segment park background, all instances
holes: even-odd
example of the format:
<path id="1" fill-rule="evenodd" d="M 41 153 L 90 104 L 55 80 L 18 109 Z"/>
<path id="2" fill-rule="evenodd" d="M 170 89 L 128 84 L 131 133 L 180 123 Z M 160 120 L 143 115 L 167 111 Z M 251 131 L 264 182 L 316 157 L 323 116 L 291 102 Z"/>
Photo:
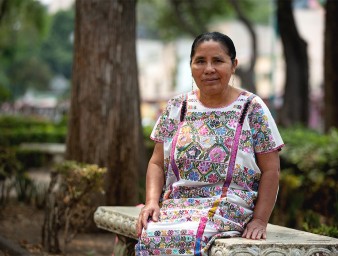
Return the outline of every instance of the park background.
<path id="1" fill-rule="evenodd" d="M 144 185 L 146 165 L 154 144 L 149 138 L 152 127 L 168 100 L 173 96 L 191 90 L 192 82 L 189 64 L 190 47 L 194 37 L 204 31 L 220 31 L 230 36 L 235 41 L 240 67 L 237 71 L 235 86 L 253 91 L 264 99 L 278 123 L 286 146 L 281 153 L 281 178 L 279 194 L 271 223 L 331 236 L 338 237 L 338 101 L 333 97 L 338 94 L 337 62 L 338 52 L 336 42 L 338 24 L 335 18 L 338 14 L 337 1 L 301 0 L 242 0 L 238 1 L 166 0 L 110 1 L 84 0 L 75 2 L 70 0 L 0 0 L 0 189 L 1 210 L 18 203 L 45 209 L 49 207 L 47 197 L 51 173 L 58 173 L 67 186 L 82 188 L 83 184 L 74 183 L 75 170 L 89 168 L 95 175 L 81 174 L 79 181 L 91 179 L 93 186 L 87 192 L 78 191 L 85 198 L 95 197 L 95 204 L 90 200 L 80 201 L 90 214 L 79 215 L 85 220 L 92 217 L 91 213 L 100 205 L 136 205 L 144 202 Z M 70 203 L 79 199 L 65 189 L 57 206 L 66 209 L 73 207 Z M 74 234 L 82 230 L 84 221 L 79 221 L 70 228 Z M 103 174 L 93 165 L 106 168 L 107 172 Z M 67 217 L 59 215 L 60 223 L 67 223 Z M 45 243 L 45 250 L 56 248 Z M 65 225 L 55 228 L 62 232 Z M 76 216 L 69 214 L 68 220 Z M 102 189 L 105 193 L 96 192 Z"/>

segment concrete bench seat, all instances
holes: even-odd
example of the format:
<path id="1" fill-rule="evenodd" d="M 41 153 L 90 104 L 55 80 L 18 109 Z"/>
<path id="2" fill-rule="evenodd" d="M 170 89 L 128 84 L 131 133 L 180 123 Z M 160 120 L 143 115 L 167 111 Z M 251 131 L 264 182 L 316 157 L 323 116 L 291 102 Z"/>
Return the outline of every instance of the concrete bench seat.
<path id="1" fill-rule="evenodd" d="M 267 231 L 267 240 L 252 240 L 241 238 L 216 239 L 210 251 L 211 256 L 275 256 L 338 256 L 338 239 L 328 237 L 270 224 L 268 224 Z M 94 221 L 99 228 L 115 233 L 118 237 L 118 244 L 114 252 L 114 256 L 134 255 L 134 246 L 137 240 L 136 231 L 136 223 L 140 208 L 134 207 L 110 207 L 102 206 L 97 209 L 94 215 Z"/>

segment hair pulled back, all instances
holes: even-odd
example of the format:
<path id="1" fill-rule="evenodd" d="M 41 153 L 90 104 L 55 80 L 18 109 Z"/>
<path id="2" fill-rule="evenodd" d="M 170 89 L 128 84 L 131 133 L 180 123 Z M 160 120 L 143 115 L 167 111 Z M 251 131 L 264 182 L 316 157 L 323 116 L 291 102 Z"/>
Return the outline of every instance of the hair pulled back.
<path id="1" fill-rule="evenodd" d="M 233 42 L 230 37 L 219 32 L 208 32 L 201 34 L 195 38 L 191 48 L 190 60 L 190 64 L 192 63 L 192 59 L 195 54 L 195 51 L 198 46 L 203 42 L 213 40 L 211 41 L 219 42 L 225 49 L 225 50 L 230 57 L 233 63 L 236 57 L 236 50 Z"/>

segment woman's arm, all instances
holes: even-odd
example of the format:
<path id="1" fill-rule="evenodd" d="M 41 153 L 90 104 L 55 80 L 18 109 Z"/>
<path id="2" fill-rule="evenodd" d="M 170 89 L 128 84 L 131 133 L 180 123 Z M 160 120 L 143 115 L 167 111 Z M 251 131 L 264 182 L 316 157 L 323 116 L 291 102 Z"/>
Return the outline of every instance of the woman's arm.
<path id="1" fill-rule="evenodd" d="M 256 155 L 258 167 L 259 167 L 262 173 L 259 185 L 258 193 L 258 197 L 255 206 L 254 211 L 253 218 L 247 225 L 242 236 L 243 237 L 251 239 L 266 239 L 266 228 L 275 203 L 279 184 L 280 163 L 278 150 L 275 151 Z"/>
<path id="2" fill-rule="evenodd" d="M 154 222 L 158 221 L 158 217 L 160 212 L 159 204 L 159 200 L 164 184 L 164 160 L 163 143 L 156 143 L 153 153 L 148 165 L 146 179 L 146 200 L 145 205 L 142 209 L 139 216 L 136 229 L 137 231 L 137 235 L 140 236 L 142 231 L 143 226 L 146 230 L 147 226 L 148 219 L 150 216 Z"/>

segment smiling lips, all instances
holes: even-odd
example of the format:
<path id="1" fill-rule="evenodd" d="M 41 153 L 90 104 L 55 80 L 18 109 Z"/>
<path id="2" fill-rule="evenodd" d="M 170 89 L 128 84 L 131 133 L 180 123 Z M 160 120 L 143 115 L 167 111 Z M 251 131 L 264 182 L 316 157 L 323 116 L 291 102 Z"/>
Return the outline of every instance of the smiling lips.
<path id="1" fill-rule="evenodd" d="M 204 82 L 212 82 L 220 79 L 218 78 L 208 78 L 201 80 Z"/>

